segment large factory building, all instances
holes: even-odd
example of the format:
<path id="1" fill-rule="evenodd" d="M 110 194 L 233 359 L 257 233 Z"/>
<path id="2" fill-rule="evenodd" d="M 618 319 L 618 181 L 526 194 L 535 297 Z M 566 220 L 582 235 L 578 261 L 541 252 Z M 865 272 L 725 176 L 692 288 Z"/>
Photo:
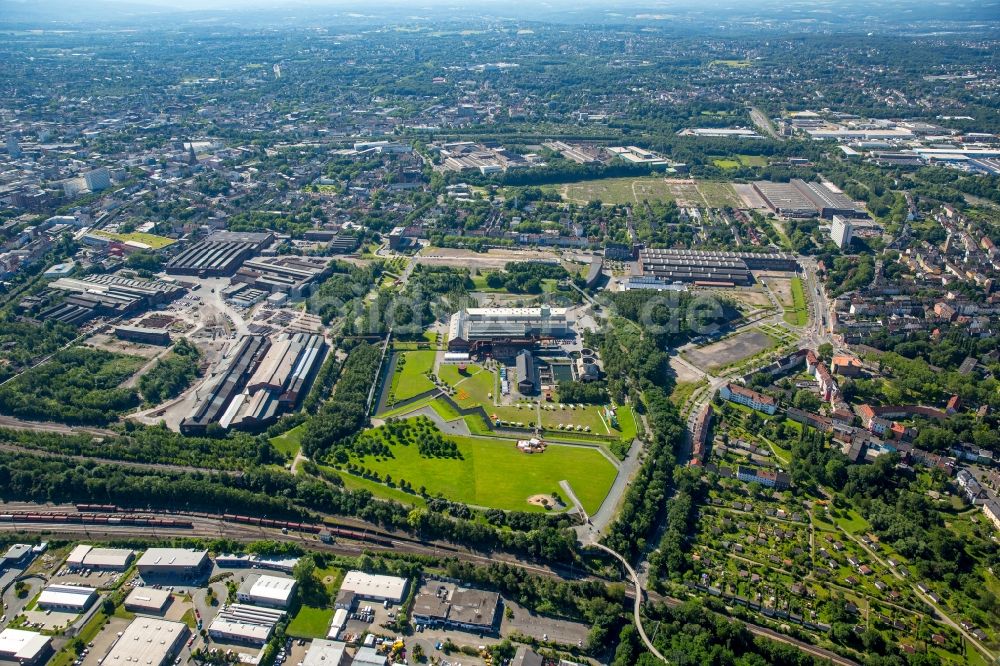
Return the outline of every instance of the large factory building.
<path id="1" fill-rule="evenodd" d="M 744 253 L 717 251 L 704 251 L 681 249 L 646 249 L 640 250 L 637 267 L 641 275 L 654 277 L 665 283 L 689 283 L 706 286 L 723 286 L 746 285 L 753 283 L 752 270 L 796 271 L 800 268 L 794 255 L 782 253 Z"/>
<path id="2" fill-rule="evenodd" d="M 182 421 L 180 428 L 184 434 L 202 434 L 212 422 L 224 428 L 234 427 L 255 429 L 274 421 L 280 412 L 294 407 L 307 389 L 325 354 L 326 342 L 321 335 L 301 333 L 280 336 L 274 343 L 264 336 L 244 336 L 225 360 L 226 364 L 214 386 L 198 402 L 193 413 Z"/>
<path id="3" fill-rule="evenodd" d="M 536 308 L 467 308 L 453 314 L 450 321 L 448 339 L 448 350 L 454 352 L 475 352 L 491 348 L 495 354 L 500 347 L 515 349 L 533 345 L 541 340 L 566 337 L 572 333 L 566 308 L 552 308 L 544 306 Z"/>

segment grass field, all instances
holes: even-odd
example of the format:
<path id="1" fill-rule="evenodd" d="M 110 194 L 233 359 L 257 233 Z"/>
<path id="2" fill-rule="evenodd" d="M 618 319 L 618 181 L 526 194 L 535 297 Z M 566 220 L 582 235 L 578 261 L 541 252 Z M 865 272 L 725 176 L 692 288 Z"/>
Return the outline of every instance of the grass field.
<path id="1" fill-rule="evenodd" d="M 768 160 L 765 156 L 749 155 L 741 155 L 736 156 L 742 165 L 749 167 L 763 167 L 768 165 Z"/>
<path id="2" fill-rule="evenodd" d="M 389 403 L 401 401 L 407 399 L 434 388 L 434 384 L 426 374 L 432 370 L 435 358 L 435 351 L 408 351 L 396 356 L 397 370 L 393 373 L 389 396 Z"/>
<path id="3" fill-rule="evenodd" d="M 738 160 L 730 159 L 715 159 L 713 161 L 714 165 L 720 168 L 725 169 L 733 169 L 738 168 L 741 164 Z"/>
<path id="4" fill-rule="evenodd" d="M 559 193 L 565 200 L 580 203 L 598 200 L 605 204 L 634 204 L 645 199 L 666 201 L 673 200 L 670 188 L 663 178 L 653 176 L 640 178 L 615 178 L 594 180 L 558 185 L 547 185 L 542 188 Z"/>
<path id="5" fill-rule="evenodd" d="M 302 424 L 282 434 L 270 439 L 270 443 L 280 452 L 286 456 L 289 460 L 293 460 L 301 448 L 301 439 L 305 430 L 305 424 Z"/>
<path id="6" fill-rule="evenodd" d="M 724 59 L 722 60 L 714 60 L 709 63 L 709 67 L 720 66 L 735 68 L 741 68 L 750 67 L 753 63 L 749 60 Z"/>
<path id="7" fill-rule="evenodd" d="M 175 240 L 158 235 L 139 232 L 123 233 L 113 233 L 101 231 L 97 231 L 93 234 L 99 236 L 120 242 L 125 242 L 129 241 L 141 243 L 147 245 L 152 249 L 156 250 L 164 248 L 176 242 Z"/>
<path id="8" fill-rule="evenodd" d="M 793 303 L 791 308 L 785 308 L 783 319 L 788 323 L 797 326 L 805 326 L 808 322 L 808 306 L 802 281 L 798 276 L 791 279 L 791 292 Z"/>
<path id="9" fill-rule="evenodd" d="M 332 608 L 320 608 L 303 604 L 296 615 L 289 624 L 286 633 L 290 636 L 298 638 L 326 638 L 334 612 Z"/>
<path id="10" fill-rule="evenodd" d="M 727 207 L 738 208 L 744 206 L 743 202 L 730 183 L 711 181 L 699 181 L 697 184 L 698 191 L 709 207 L 718 208 L 723 208 Z"/>
<path id="11" fill-rule="evenodd" d="M 610 489 L 616 475 L 615 467 L 596 448 L 550 445 L 544 453 L 531 455 L 519 452 L 512 440 L 448 436 L 461 453 L 461 459 L 423 457 L 414 445 L 389 444 L 394 457 L 380 459 L 369 456 L 353 459 L 356 463 L 378 473 L 382 479 L 390 474 L 396 483 L 403 478 L 415 488 L 424 487 L 430 496 L 441 495 L 447 499 L 468 504 L 508 510 L 539 511 L 545 510 L 526 501 L 532 496 L 557 494 L 568 503 L 559 486 L 560 480 L 567 480 L 588 513 L 596 512 Z M 375 435 L 378 429 L 367 432 Z"/>

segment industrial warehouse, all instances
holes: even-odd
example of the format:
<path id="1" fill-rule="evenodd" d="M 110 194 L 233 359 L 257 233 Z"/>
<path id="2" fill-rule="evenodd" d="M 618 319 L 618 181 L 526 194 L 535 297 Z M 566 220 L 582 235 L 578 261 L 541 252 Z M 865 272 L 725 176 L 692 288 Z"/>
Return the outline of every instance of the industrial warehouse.
<path id="1" fill-rule="evenodd" d="M 746 253 L 676 249 L 646 249 L 640 251 L 636 268 L 642 276 L 656 278 L 668 283 L 675 282 L 706 286 L 723 286 L 746 285 L 753 283 L 752 270 L 796 271 L 800 267 L 794 255 L 782 253 Z"/>
<path id="2" fill-rule="evenodd" d="M 8 628 L 0 631 L 0 660 L 15 662 L 24 666 L 31 666 L 44 663 L 52 652 L 51 637 L 34 632 L 17 629 Z"/>
<path id="3" fill-rule="evenodd" d="M 247 259 L 232 278 L 233 283 L 244 283 L 263 291 L 271 293 L 285 293 L 294 299 L 307 295 L 307 288 L 328 274 L 331 263 L 331 259 L 320 257 L 281 256 Z"/>
<path id="4" fill-rule="evenodd" d="M 41 312 L 38 317 L 43 320 L 51 320 L 78 325 L 100 316 L 117 318 L 170 302 L 182 296 L 187 290 L 174 283 L 158 280 L 137 280 L 110 274 L 101 274 L 80 278 L 59 278 L 49 285 L 50 290 L 68 292 L 61 302 Z"/>
<path id="5" fill-rule="evenodd" d="M 125 571 L 131 564 L 134 558 L 134 551 L 126 549 L 96 548 L 92 546 L 81 544 L 73 549 L 66 560 L 66 566 L 72 569 L 84 569 L 118 571 Z"/>
<path id="6" fill-rule="evenodd" d="M 243 262 L 270 244 L 274 238 L 272 233 L 234 232 L 224 231 L 215 233 L 203 240 L 179 252 L 165 264 L 165 271 L 170 274 L 206 277 L 232 275 Z"/>
<path id="7" fill-rule="evenodd" d="M 139 559 L 136 564 L 139 572 L 142 576 L 176 576 L 193 577 L 203 572 L 209 565 L 208 551 L 203 550 L 199 551 L 179 548 L 149 548 Z"/>
<path id="8" fill-rule="evenodd" d="M 547 339 L 564 338 L 572 333 L 566 308 L 552 308 L 545 306 L 536 308 L 468 308 L 460 310 L 451 316 L 448 335 L 448 351 L 476 353 L 490 350 L 495 355 L 507 355 L 503 350 L 510 350 L 512 356 L 519 349 Z"/>
<path id="9" fill-rule="evenodd" d="M 55 610 L 76 613 L 83 613 L 97 598 L 96 588 L 72 585 L 50 584 L 39 595 L 36 602 L 39 607 L 46 610 Z"/>
<path id="10" fill-rule="evenodd" d="M 286 609 L 290 604 L 296 588 L 296 583 L 294 579 L 265 575 L 258 576 L 248 576 L 237 591 L 237 598 L 240 602 L 264 607 Z"/>
<path id="11" fill-rule="evenodd" d="M 229 641 L 254 645 L 264 645 L 272 635 L 275 625 L 286 615 L 283 610 L 272 609 L 243 604 L 231 604 L 219 612 L 208 628 L 209 635 L 216 640 Z"/>
<path id="12" fill-rule="evenodd" d="M 762 197 L 767 207 L 777 215 L 793 218 L 804 218 L 819 217 L 831 220 L 834 215 L 853 218 L 863 218 L 868 216 L 863 206 L 852 201 L 841 192 L 826 185 L 807 182 L 800 179 L 794 179 L 787 183 L 777 183 L 766 181 L 757 181 L 752 184 L 753 190 Z"/>
<path id="13" fill-rule="evenodd" d="M 189 635 L 189 628 L 182 623 L 140 616 L 135 618 L 120 636 L 101 663 L 105 666 L 125 666 L 131 664 L 143 664 L 147 666 L 162 666 L 168 663 L 180 649 Z"/>
<path id="14" fill-rule="evenodd" d="M 222 428 L 237 427 L 254 429 L 273 421 L 281 411 L 293 408 L 304 393 L 316 371 L 322 363 L 327 344 L 321 335 L 296 333 L 281 336 L 273 344 L 267 337 L 249 335 L 242 338 L 224 361 L 225 366 L 213 387 L 200 398 L 192 414 L 181 421 L 180 430 L 186 434 L 203 434 L 210 423 L 218 423 Z"/>

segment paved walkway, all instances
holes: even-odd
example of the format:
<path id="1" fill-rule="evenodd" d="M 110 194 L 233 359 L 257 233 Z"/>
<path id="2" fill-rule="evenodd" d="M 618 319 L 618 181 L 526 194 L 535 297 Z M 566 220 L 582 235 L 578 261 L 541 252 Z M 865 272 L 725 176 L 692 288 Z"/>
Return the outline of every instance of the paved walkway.
<path id="1" fill-rule="evenodd" d="M 644 596 L 644 592 L 641 586 L 639 578 L 632 566 L 619 554 L 615 551 L 599 543 L 594 543 L 593 546 L 611 555 L 620 562 L 631 579 L 635 588 L 635 595 L 633 611 L 635 625 L 643 642 L 650 653 L 665 663 L 669 663 L 667 659 L 659 652 L 648 637 L 642 625 L 641 606 Z"/>

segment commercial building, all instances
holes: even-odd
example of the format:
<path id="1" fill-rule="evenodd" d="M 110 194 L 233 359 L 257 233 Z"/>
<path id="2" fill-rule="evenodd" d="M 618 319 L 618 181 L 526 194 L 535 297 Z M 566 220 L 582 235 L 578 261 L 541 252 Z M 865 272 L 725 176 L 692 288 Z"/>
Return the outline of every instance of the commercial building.
<path id="1" fill-rule="evenodd" d="M 169 274 L 200 276 L 223 276 L 232 275 L 242 263 L 274 241 L 271 232 L 261 233 L 220 231 L 197 243 L 179 252 L 166 263 L 165 270 Z"/>
<path id="2" fill-rule="evenodd" d="M 319 639 L 312 640 L 312 642 L 303 660 L 299 666 L 348 666 L 351 661 L 346 652 L 346 643 L 335 641 Z"/>
<path id="3" fill-rule="evenodd" d="M 216 640 L 243 643 L 254 645 L 262 645 L 268 641 L 272 634 L 275 626 L 285 615 L 285 611 L 241 604 L 232 604 L 223 608 L 212 621 L 208 628 L 210 636 Z"/>
<path id="4" fill-rule="evenodd" d="M 571 332 L 567 309 L 543 306 L 538 308 L 466 308 L 451 315 L 448 337 L 448 352 L 470 352 L 502 346 L 521 347 L 530 346 L 544 339 L 567 337 Z"/>
<path id="5" fill-rule="evenodd" d="M 189 629 L 184 623 L 141 616 L 133 620 L 121 635 L 101 662 L 103 666 L 131 666 L 137 664 L 144 666 L 164 666 L 170 662 L 180 650 L 189 634 Z"/>
<path id="6" fill-rule="evenodd" d="M 0 660 L 12 661 L 25 666 L 34 666 L 45 663 L 52 654 L 51 638 L 34 632 L 8 628 L 0 631 Z"/>
<path id="7" fill-rule="evenodd" d="M 156 589 L 152 587 L 143 586 L 141 587 L 135 587 L 125 599 L 124 606 L 126 610 L 137 613 L 154 614 L 161 614 L 166 610 L 172 599 L 172 595 L 168 590 L 160 589 Z"/>
<path id="8" fill-rule="evenodd" d="M 776 412 L 777 406 L 777 401 L 771 397 L 757 392 L 737 384 L 730 383 L 723 386 L 720 390 L 720 396 L 725 400 L 744 405 L 756 410 L 772 415 Z"/>
<path id="9" fill-rule="evenodd" d="M 134 551 L 126 549 L 96 548 L 90 545 L 80 544 L 73 549 L 65 561 L 66 566 L 72 569 L 85 569 L 120 571 L 128 569 L 134 558 Z"/>
<path id="10" fill-rule="evenodd" d="M 183 549 L 179 548 L 149 548 L 139 559 L 137 563 L 138 570 L 141 575 L 164 576 L 173 575 L 194 576 L 203 572 L 209 564 L 208 552 L 204 550 Z"/>
<path id="11" fill-rule="evenodd" d="M 624 147 L 611 147 L 607 148 L 608 152 L 621 160 L 634 164 L 643 164 L 651 166 L 667 166 L 671 164 L 670 160 L 654 152 L 635 146 L 626 146 Z"/>
<path id="12" fill-rule="evenodd" d="M 500 601 L 498 593 L 475 589 L 459 587 L 445 583 L 430 582 L 424 585 L 415 599 L 412 613 L 414 621 L 431 626 L 440 626 L 477 632 L 492 631 L 496 622 Z"/>
<path id="13" fill-rule="evenodd" d="M 516 361 L 516 371 L 518 391 L 525 396 L 534 393 L 538 388 L 536 379 L 537 375 L 533 356 L 531 352 L 527 350 L 522 350 L 517 354 Z"/>
<path id="14" fill-rule="evenodd" d="M 41 609 L 77 613 L 81 613 L 87 610 L 97 598 L 96 588 L 59 584 L 51 584 L 42 591 L 37 600 L 37 604 Z"/>
<path id="15" fill-rule="evenodd" d="M 168 330 L 159 328 L 152 328 L 137 326 L 119 326 L 114 329 L 116 337 L 123 340 L 146 344 L 168 346 L 170 343 L 170 335 Z"/>
<path id="16" fill-rule="evenodd" d="M 40 312 L 39 318 L 45 320 L 51 319 L 69 324 L 78 325 L 99 316 L 117 318 L 170 302 L 182 296 L 186 291 L 183 287 L 169 282 L 157 280 L 149 281 L 137 280 L 110 274 L 100 274 L 79 278 L 62 277 L 48 284 L 48 289 L 69 292 L 58 304 Z"/>
<path id="17" fill-rule="evenodd" d="M 286 609 L 290 604 L 296 588 L 296 581 L 292 579 L 266 575 L 248 576 L 237 591 L 237 598 L 240 602 L 263 607 Z"/>
<path id="18" fill-rule="evenodd" d="M 12 568 L 22 568 L 26 567 L 33 557 L 33 547 L 29 544 L 12 544 L 0 558 L 0 572 Z"/>
<path id="19" fill-rule="evenodd" d="M 853 232 L 853 227 L 850 221 L 842 216 L 838 215 L 832 216 L 831 233 L 831 238 L 838 248 L 843 249 L 850 246 Z"/>
<path id="20" fill-rule="evenodd" d="M 97 192 L 111 187 L 111 175 L 109 170 L 105 167 L 101 167 L 90 171 L 83 174 L 83 179 L 86 186 L 91 192 Z"/>
<path id="21" fill-rule="evenodd" d="M 800 179 L 794 179 L 787 183 L 778 183 L 767 181 L 755 181 L 751 187 L 762 197 L 768 208 L 778 215 L 794 218 L 820 217 L 830 219 L 835 215 L 850 218 L 867 218 L 867 213 L 862 206 L 852 201 L 841 192 L 823 184 L 807 182 Z"/>
<path id="22" fill-rule="evenodd" d="M 385 575 L 369 574 L 361 571 L 353 570 L 347 573 L 341 586 L 341 591 L 346 590 L 353 592 L 357 598 L 382 602 L 387 601 L 395 603 L 401 603 L 405 595 L 408 583 L 406 578 Z"/>

